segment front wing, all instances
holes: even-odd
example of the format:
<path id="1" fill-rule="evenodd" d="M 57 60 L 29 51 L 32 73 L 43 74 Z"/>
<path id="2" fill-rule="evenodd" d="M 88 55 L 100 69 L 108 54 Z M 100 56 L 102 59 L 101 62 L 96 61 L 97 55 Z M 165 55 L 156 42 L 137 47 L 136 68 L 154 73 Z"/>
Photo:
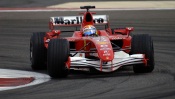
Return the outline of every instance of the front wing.
<path id="1" fill-rule="evenodd" d="M 112 61 L 106 62 L 102 62 L 104 61 L 97 59 L 99 60 L 95 59 L 90 59 L 83 57 L 85 56 L 84 53 L 79 53 L 75 56 L 70 58 L 71 60 L 71 64 L 70 69 L 77 70 L 89 71 L 89 67 L 90 69 L 91 67 L 102 72 L 110 72 L 114 71 L 123 66 L 138 64 L 146 63 L 145 62 L 145 55 L 143 54 L 138 54 L 128 55 L 130 54 L 123 52 L 125 51 L 120 51 L 118 52 L 114 52 L 114 59 Z"/>

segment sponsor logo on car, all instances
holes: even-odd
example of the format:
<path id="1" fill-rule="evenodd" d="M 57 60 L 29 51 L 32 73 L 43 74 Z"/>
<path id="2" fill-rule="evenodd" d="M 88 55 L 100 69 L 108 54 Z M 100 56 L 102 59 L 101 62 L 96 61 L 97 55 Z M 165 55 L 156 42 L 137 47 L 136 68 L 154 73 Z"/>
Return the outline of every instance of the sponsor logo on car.
<path id="1" fill-rule="evenodd" d="M 59 17 L 52 17 L 50 18 L 50 22 L 54 23 L 52 24 L 55 25 L 67 25 L 71 24 L 69 25 L 77 24 L 81 24 L 83 20 L 83 16 L 63 16 Z M 94 15 L 93 18 L 93 22 L 96 24 L 107 23 L 107 15 Z"/>
<path id="2" fill-rule="evenodd" d="M 108 50 L 104 50 L 103 56 L 110 56 L 111 55 Z"/>

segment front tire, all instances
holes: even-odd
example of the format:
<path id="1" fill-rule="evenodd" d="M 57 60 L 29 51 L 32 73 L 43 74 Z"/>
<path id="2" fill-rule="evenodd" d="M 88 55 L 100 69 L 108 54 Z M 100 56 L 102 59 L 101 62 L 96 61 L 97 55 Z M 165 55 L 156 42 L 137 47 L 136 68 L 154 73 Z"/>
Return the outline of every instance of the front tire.
<path id="1" fill-rule="evenodd" d="M 132 40 L 131 49 L 131 53 L 134 54 L 145 54 L 146 59 L 148 59 L 147 62 L 147 66 L 144 65 L 146 64 L 138 64 L 133 66 L 133 71 L 136 73 L 148 73 L 153 71 L 155 63 L 154 65 L 154 52 L 153 41 L 151 37 L 152 36 L 150 36 L 147 34 L 139 34 L 137 35 L 133 35 Z"/>
<path id="2" fill-rule="evenodd" d="M 69 48 L 69 42 L 65 39 L 53 39 L 49 42 L 48 47 L 48 55 L 47 53 L 48 57 L 47 56 L 48 64 L 48 74 L 53 78 L 62 78 L 67 77 L 69 70 L 66 65 L 67 60 L 68 62 L 69 53 L 70 55 Z"/>

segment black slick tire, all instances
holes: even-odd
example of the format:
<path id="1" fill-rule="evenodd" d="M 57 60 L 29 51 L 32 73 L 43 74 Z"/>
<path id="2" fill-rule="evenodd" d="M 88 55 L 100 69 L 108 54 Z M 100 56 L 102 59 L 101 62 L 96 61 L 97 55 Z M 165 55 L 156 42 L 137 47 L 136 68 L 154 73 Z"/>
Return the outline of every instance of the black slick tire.
<path id="1" fill-rule="evenodd" d="M 47 66 L 46 65 L 47 53 L 46 49 L 44 45 L 44 37 L 46 33 L 44 32 L 36 32 L 38 33 L 33 33 L 30 39 L 30 56 L 31 66 L 33 70 L 37 70 L 46 69 Z"/>
<path id="2" fill-rule="evenodd" d="M 134 54 L 145 54 L 146 59 L 148 59 L 147 62 L 147 66 L 144 65 L 146 64 L 138 64 L 133 66 L 133 71 L 136 73 L 148 73 L 153 71 L 155 63 L 154 62 L 154 52 L 153 41 L 151 37 L 152 36 L 150 36 L 147 34 L 136 34 L 138 35 L 133 35 L 132 38 L 131 49 L 131 53 Z"/>
<path id="3" fill-rule="evenodd" d="M 68 73 L 69 73 L 69 69 L 67 67 L 65 62 L 67 62 L 70 52 L 69 49 L 69 42 L 65 39 L 53 39 L 49 42 L 48 47 L 47 60 L 48 60 L 47 64 L 48 74 L 53 78 L 63 78 L 67 77 Z"/>

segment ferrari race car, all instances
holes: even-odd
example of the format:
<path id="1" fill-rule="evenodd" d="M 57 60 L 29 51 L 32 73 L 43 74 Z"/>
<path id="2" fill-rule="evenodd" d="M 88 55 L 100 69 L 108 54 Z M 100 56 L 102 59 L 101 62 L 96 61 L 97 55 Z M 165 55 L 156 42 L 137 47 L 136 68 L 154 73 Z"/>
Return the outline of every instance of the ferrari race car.
<path id="1" fill-rule="evenodd" d="M 53 78 L 67 77 L 69 70 L 80 70 L 87 71 L 96 70 L 100 72 L 112 72 L 123 66 L 133 66 L 133 71 L 136 73 L 148 73 L 153 71 L 154 67 L 154 54 L 153 41 L 148 34 L 143 34 L 131 35 L 131 31 L 133 31 L 134 27 L 118 28 L 111 29 L 109 23 L 109 19 L 108 15 L 93 15 L 96 13 L 88 11 L 96 6 L 82 6 L 81 9 L 86 9 L 86 12 L 82 13 L 81 12 L 82 16 L 70 16 L 50 17 L 49 27 L 51 31 L 45 32 L 33 33 L 30 40 L 30 56 L 31 66 L 33 70 L 37 70 L 47 68 L 48 74 Z M 96 27 L 96 35 L 84 35 L 84 26 L 90 25 Z M 67 29 L 70 27 L 75 27 L 75 31 L 64 31 L 57 29 L 55 29 L 59 27 L 66 27 Z M 70 32 L 74 34 L 70 37 L 65 37 L 60 35 L 65 32 Z"/>

